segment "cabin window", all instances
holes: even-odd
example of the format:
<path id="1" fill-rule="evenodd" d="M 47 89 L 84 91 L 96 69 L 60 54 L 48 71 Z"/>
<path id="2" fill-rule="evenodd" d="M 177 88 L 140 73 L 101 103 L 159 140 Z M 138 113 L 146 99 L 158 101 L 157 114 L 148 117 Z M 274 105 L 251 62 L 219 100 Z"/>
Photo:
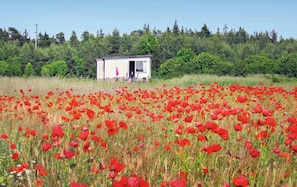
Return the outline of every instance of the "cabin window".
<path id="1" fill-rule="evenodd" d="M 146 71 L 146 61 L 136 61 L 136 72 L 141 72 L 145 73 Z"/>

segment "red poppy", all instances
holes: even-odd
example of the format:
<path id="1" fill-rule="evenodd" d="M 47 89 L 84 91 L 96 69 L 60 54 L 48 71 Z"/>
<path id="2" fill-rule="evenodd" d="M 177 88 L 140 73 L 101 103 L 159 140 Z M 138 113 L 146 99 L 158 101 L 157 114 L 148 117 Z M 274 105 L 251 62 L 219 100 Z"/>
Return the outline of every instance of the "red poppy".
<path id="1" fill-rule="evenodd" d="M 186 145 L 190 145 L 190 141 L 189 140 L 185 138 L 186 139 L 176 140 L 176 143 L 180 145 L 181 147 L 185 147 Z"/>
<path id="2" fill-rule="evenodd" d="M 78 147 L 79 146 L 79 142 L 75 141 L 72 141 L 71 143 L 70 141 L 68 145 L 74 147 Z"/>
<path id="3" fill-rule="evenodd" d="M 19 155 L 18 153 L 14 152 L 11 157 L 13 159 L 11 160 L 15 160 L 18 159 Z"/>
<path id="4" fill-rule="evenodd" d="M 188 123 L 192 122 L 193 118 L 193 116 L 188 116 L 184 118 L 184 122 L 188 122 Z"/>
<path id="5" fill-rule="evenodd" d="M 203 168 L 203 173 L 206 174 L 208 173 L 208 168 Z"/>
<path id="6" fill-rule="evenodd" d="M 88 109 L 87 111 L 87 115 L 91 121 L 94 117 L 95 113 L 93 110 Z"/>
<path id="7" fill-rule="evenodd" d="M 88 187 L 88 185 L 86 184 L 80 184 L 75 182 L 71 182 L 71 187 Z"/>
<path id="8" fill-rule="evenodd" d="M 187 127 L 186 130 L 186 132 L 190 134 L 193 134 L 197 131 L 192 127 Z"/>
<path id="9" fill-rule="evenodd" d="M 1 134 L 0 138 L 5 139 L 9 138 L 8 137 L 8 135 L 6 134 Z"/>
<path id="10" fill-rule="evenodd" d="M 170 187 L 186 187 L 187 181 L 184 179 L 175 179 L 170 182 Z"/>
<path id="11" fill-rule="evenodd" d="M 239 124 L 236 124 L 233 126 L 234 130 L 239 131 L 243 130 L 242 129 L 242 125 L 238 123 Z"/>
<path id="12" fill-rule="evenodd" d="M 117 176 L 117 172 L 113 171 L 112 170 L 109 174 L 109 176 L 112 180 L 113 179 Z"/>
<path id="13" fill-rule="evenodd" d="M 120 121 L 119 124 L 120 127 L 126 130 L 128 127 L 126 123 L 122 121 Z"/>
<path id="14" fill-rule="evenodd" d="M 89 131 L 81 131 L 79 135 L 79 138 L 82 140 L 86 141 L 89 135 Z"/>
<path id="15" fill-rule="evenodd" d="M 16 145 L 13 143 L 9 143 L 10 150 L 11 149 L 16 149 Z"/>
<path id="16" fill-rule="evenodd" d="M 245 145 L 244 146 L 249 149 L 253 148 L 252 147 L 252 144 L 250 140 L 246 140 Z"/>
<path id="17" fill-rule="evenodd" d="M 37 179 L 35 182 L 36 186 L 43 186 L 43 181 L 41 179 Z"/>
<path id="18" fill-rule="evenodd" d="M 261 156 L 260 155 L 260 151 L 256 149 L 252 148 L 250 150 L 250 155 L 254 158 Z"/>
<path id="19" fill-rule="evenodd" d="M 68 151 L 64 150 L 63 152 L 65 156 L 65 158 L 69 159 L 73 157 L 75 155 L 74 152 L 70 151 Z"/>
<path id="20" fill-rule="evenodd" d="M 277 148 L 273 148 L 273 152 L 277 154 L 281 153 L 280 152 L 280 149 L 276 147 Z"/>
<path id="21" fill-rule="evenodd" d="M 208 154 L 212 154 L 213 152 L 217 152 L 221 150 L 223 148 L 219 145 L 217 144 L 213 144 L 209 146 L 207 146 L 202 148 L 202 151 L 206 151 Z"/>
<path id="22" fill-rule="evenodd" d="M 116 173 L 120 172 L 124 169 L 126 165 L 121 163 L 115 158 L 113 157 L 114 158 L 110 158 L 110 163 L 109 170 L 111 171 L 115 171 Z"/>
<path id="23" fill-rule="evenodd" d="M 198 134 L 197 139 L 200 141 L 207 141 L 207 137 L 204 135 Z"/>
<path id="24" fill-rule="evenodd" d="M 295 152 L 297 152 L 297 144 L 293 145 L 291 145 L 291 149 Z"/>
<path id="25" fill-rule="evenodd" d="M 236 99 L 237 102 L 243 103 L 247 101 L 247 97 L 245 96 L 239 95 Z"/>
<path id="26" fill-rule="evenodd" d="M 52 130 L 52 136 L 55 137 L 63 137 L 64 136 L 64 132 L 63 128 L 59 125 L 55 125 Z"/>
<path id="27" fill-rule="evenodd" d="M 182 179 L 186 179 L 187 177 L 187 173 L 183 172 L 185 171 L 180 170 L 180 178 Z"/>
<path id="28" fill-rule="evenodd" d="M 47 151 L 51 148 L 51 144 L 49 142 L 45 142 L 44 144 L 43 142 L 42 149 L 43 151 Z"/>
<path id="29" fill-rule="evenodd" d="M 239 176 L 233 179 L 233 183 L 235 187 L 248 187 L 249 183 L 249 182 L 248 178 L 247 178 L 243 176 Z"/>

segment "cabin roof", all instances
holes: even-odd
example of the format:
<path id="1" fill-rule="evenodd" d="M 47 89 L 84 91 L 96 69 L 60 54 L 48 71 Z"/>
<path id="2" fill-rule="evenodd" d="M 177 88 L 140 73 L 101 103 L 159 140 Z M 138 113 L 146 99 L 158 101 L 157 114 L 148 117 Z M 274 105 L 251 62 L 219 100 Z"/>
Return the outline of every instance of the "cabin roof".
<path id="1" fill-rule="evenodd" d="M 132 55 L 130 56 L 114 56 L 108 57 L 96 58 L 96 61 L 101 60 L 117 59 L 128 59 L 143 58 L 152 58 L 152 55 Z"/>

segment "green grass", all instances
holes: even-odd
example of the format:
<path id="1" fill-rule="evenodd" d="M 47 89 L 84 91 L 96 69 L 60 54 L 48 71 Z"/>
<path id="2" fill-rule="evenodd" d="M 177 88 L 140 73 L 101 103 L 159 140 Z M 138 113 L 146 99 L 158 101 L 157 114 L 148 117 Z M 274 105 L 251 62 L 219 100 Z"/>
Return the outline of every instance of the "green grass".
<path id="1" fill-rule="evenodd" d="M 193 86 L 201 84 L 206 85 L 211 84 L 215 82 L 219 82 L 219 85 L 226 86 L 234 84 L 239 84 L 247 86 L 258 86 L 262 84 L 267 85 L 271 84 L 282 87 L 286 89 L 290 89 L 294 88 L 297 84 L 297 80 L 275 75 L 276 76 L 260 75 L 256 75 L 244 77 L 217 76 L 215 75 L 186 75 L 182 77 L 165 80 L 161 79 L 153 79 L 149 82 L 140 82 L 132 83 L 128 82 L 108 81 L 99 81 L 91 79 L 67 78 L 60 78 L 54 77 L 50 78 L 38 77 L 23 78 L 17 77 L 0 77 L 1 84 L 0 89 L 0 94 L 10 94 L 21 89 L 27 90 L 30 89 L 37 91 L 40 93 L 45 93 L 51 90 L 58 88 L 62 90 L 66 90 L 73 89 L 73 93 L 88 93 L 96 91 L 103 91 L 112 92 L 116 89 L 121 86 L 128 86 L 134 88 L 146 88 L 159 87 L 165 84 L 169 86 L 179 86 L 184 87 Z"/>

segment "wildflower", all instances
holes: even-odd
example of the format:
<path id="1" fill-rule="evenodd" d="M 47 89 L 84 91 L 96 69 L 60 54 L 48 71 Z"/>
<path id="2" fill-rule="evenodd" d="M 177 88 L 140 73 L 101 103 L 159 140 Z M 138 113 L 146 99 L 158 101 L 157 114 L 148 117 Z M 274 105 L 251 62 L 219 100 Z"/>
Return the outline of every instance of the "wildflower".
<path id="1" fill-rule="evenodd" d="M 35 181 L 36 186 L 43 186 L 43 181 L 40 179 L 39 179 Z"/>
<path id="2" fill-rule="evenodd" d="M 277 148 L 273 148 L 273 152 L 277 154 L 280 153 L 280 149 L 276 147 Z"/>
<path id="3" fill-rule="evenodd" d="M 63 128 L 59 125 L 55 125 L 52 130 L 52 136 L 55 137 L 63 137 L 64 136 L 64 132 Z"/>
<path id="4" fill-rule="evenodd" d="M 13 159 L 11 160 L 15 160 L 18 159 L 19 155 L 18 153 L 14 152 L 11 157 Z"/>
<path id="5" fill-rule="evenodd" d="M 251 150 L 250 148 L 250 155 L 254 158 L 259 156 L 260 155 L 260 151 L 256 149 L 252 148 Z"/>
<path id="6" fill-rule="evenodd" d="M 9 138 L 8 137 L 8 135 L 6 134 L 1 134 L 0 138 L 5 139 Z"/>
<path id="7" fill-rule="evenodd" d="M 45 142 L 42 146 L 42 150 L 44 151 L 48 151 L 51 147 L 51 144 L 49 142 Z"/>
<path id="8" fill-rule="evenodd" d="M 69 159 L 71 158 L 75 155 L 74 152 L 70 151 L 68 151 L 64 150 L 63 152 L 66 158 Z"/>
<path id="9" fill-rule="evenodd" d="M 247 187 L 249 183 L 248 178 L 247 178 L 243 176 L 239 176 L 233 179 L 233 183 L 235 187 Z"/>
<path id="10" fill-rule="evenodd" d="M 79 135 L 79 138 L 82 140 L 86 141 L 89 135 L 89 131 L 81 131 Z"/>
<path id="11" fill-rule="evenodd" d="M 86 184 L 80 184 L 75 182 L 71 182 L 71 187 L 88 187 L 88 185 Z"/>
<path id="12" fill-rule="evenodd" d="M 92 120 L 94 118 L 95 112 L 94 111 L 89 109 L 88 111 L 87 109 L 87 115 L 90 120 Z"/>
<path id="13" fill-rule="evenodd" d="M 247 101 L 247 100 L 246 96 L 239 95 L 236 99 L 237 102 L 243 103 Z"/>
<path id="14" fill-rule="evenodd" d="M 186 185 L 187 183 L 185 179 L 175 179 L 170 182 L 170 187 L 186 187 Z"/>

